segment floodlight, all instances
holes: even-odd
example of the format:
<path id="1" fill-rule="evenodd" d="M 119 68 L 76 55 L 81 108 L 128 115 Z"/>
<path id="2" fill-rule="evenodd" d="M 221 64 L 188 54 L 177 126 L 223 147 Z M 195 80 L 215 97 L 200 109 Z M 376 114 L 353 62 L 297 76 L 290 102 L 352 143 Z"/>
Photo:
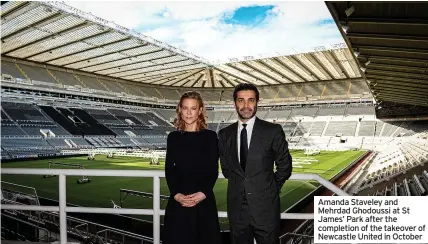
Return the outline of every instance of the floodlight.
<path id="1" fill-rule="evenodd" d="M 355 8 L 353 4 L 352 6 L 345 10 L 345 13 L 347 17 L 351 17 L 349 16 L 352 15 L 352 14 L 355 10 Z"/>

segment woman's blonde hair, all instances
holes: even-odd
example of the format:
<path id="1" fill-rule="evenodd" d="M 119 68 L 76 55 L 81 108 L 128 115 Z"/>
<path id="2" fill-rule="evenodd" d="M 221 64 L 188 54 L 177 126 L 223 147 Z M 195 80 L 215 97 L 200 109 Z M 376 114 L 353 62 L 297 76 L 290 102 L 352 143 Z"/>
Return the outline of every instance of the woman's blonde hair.
<path id="1" fill-rule="evenodd" d="M 206 115 L 206 113 L 204 103 L 202 97 L 199 92 L 193 91 L 190 91 L 183 93 L 178 104 L 176 108 L 176 117 L 174 121 L 174 125 L 177 129 L 178 130 L 184 130 L 185 128 L 185 123 L 182 119 L 181 114 L 181 109 L 184 99 L 194 99 L 198 101 L 199 108 L 202 109 L 202 110 L 199 116 L 198 115 L 196 130 L 199 131 L 207 128 Z"/>

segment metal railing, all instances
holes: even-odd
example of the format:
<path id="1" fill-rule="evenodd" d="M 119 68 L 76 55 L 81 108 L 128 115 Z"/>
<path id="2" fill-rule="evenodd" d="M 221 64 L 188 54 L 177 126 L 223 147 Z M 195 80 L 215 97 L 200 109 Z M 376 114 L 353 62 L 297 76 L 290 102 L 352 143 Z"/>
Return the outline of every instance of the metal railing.
<path id="1" fill-rule="evenodd" d="M 283 235 L 283 237 L 288 236 L 290 237 L 291 241 L 289 242 L 282 242 L 281 238 L 279 244 L 284 244 L 288 243 L 293 244 L 300 243 L 311 244 L 315 243 L 314 240 L 314 236 L 302 234 L 294 233 L 287 233 Z"/>
<path id="2" fill-rule="evenodd" d="M 60 244 L 67 244 L 67 224 L 66 217 L 67 213 L 92 213 L 115 214 L 144 215 L 153 215 L 153 243 L 160 244 L 160 216 L 164 215 L 165 211 L 160 209 L 160 178 L 165 178 L 165 172 L 158 170 L 126 170 L 78 169 L 33 169 L 11 168 L 3 168 L 0 174 L 25 175 L 59 175 L 59 206 L 46 206 L 24 205 L 1 204 L 1 209 L 16 210 L 44 211 L 59 212 L 60 220 Z M 66 207 L 66 176 L 84 176 L 139 177 L 153 177 L 153 209 L 136 209 L 128 208 L 124 209 L 106 208 L 78 207 Z M 309 180 L 316 181 L 338 195 L 344 196 L 348 196 L 348 194 L 327 180 L 315 174 L 293 174 L 289 180 Z M 315 214 L 301 213 L 281 213 L 281 219 L 313 219 Z M 219 211 L 219 217 L 227 217 L 227 212 Z M 220 172 L 219 178 L 225 178 Z"/>
<path id="3" fill-rule="evenodd" d="M 50 239 L 50 231 L 49 233 L 48 229 L 44 228 L 30 222 L 26 221 L 23 220 L 11 215 L 5 215 L 6 218 L 12 219 L 18 222 L 28 226 L 34 227 L 34 232 L 35 230 L 34 236 L 37 237 L 38 241 L 44 242 L 48 242 Z M 45 234 L 43 236 L 41 239 L 40 234 L 41 232 Z M 19 232 L 18 234 L 20 234 Z"/>

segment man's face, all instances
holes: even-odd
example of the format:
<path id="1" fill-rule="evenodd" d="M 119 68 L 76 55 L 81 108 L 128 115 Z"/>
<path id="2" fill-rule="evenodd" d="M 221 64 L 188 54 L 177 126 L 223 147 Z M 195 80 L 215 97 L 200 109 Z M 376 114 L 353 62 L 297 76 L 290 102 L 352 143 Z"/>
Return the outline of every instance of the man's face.
<path id="1" fill-rule="evenodd" d="M 257 110 L 257 105 L 256 94 L 254 91 L 250 90 L 243 90 L 245 91 L 241 91 L 237 92 L 237 97 L 235 103 L 235 108 L 237 112 L 240 119 L 244 122 L 250 119 L 256 114 Z"/>

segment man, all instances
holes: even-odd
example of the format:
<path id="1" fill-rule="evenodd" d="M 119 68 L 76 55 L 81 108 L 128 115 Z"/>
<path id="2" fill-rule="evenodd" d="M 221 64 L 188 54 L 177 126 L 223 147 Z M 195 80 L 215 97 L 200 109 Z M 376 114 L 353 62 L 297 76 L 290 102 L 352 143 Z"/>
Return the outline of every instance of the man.
<path id="1" fill-rule="evenodd" d="M 279 242 L 280 202 L 280 190 L 287 179 L 291 176 L 292 168 L 292 160 L 285 137 L 285 133 L 280 125 L 261 120 L 255 116 L 259 99 L 259 90 L 252 84 L 241 84 L 235 87 L 233 95 L 235 108 L 240 118 L 237 122 L 219 131 L 219 149 L 222 173 L 228 180 L 227 207 L 232 243 L 237 244 L 251 244 L 255 238 L 258 244 L 275 244 Z M 277 167 L 274 173 L 274 163 Z"/>

